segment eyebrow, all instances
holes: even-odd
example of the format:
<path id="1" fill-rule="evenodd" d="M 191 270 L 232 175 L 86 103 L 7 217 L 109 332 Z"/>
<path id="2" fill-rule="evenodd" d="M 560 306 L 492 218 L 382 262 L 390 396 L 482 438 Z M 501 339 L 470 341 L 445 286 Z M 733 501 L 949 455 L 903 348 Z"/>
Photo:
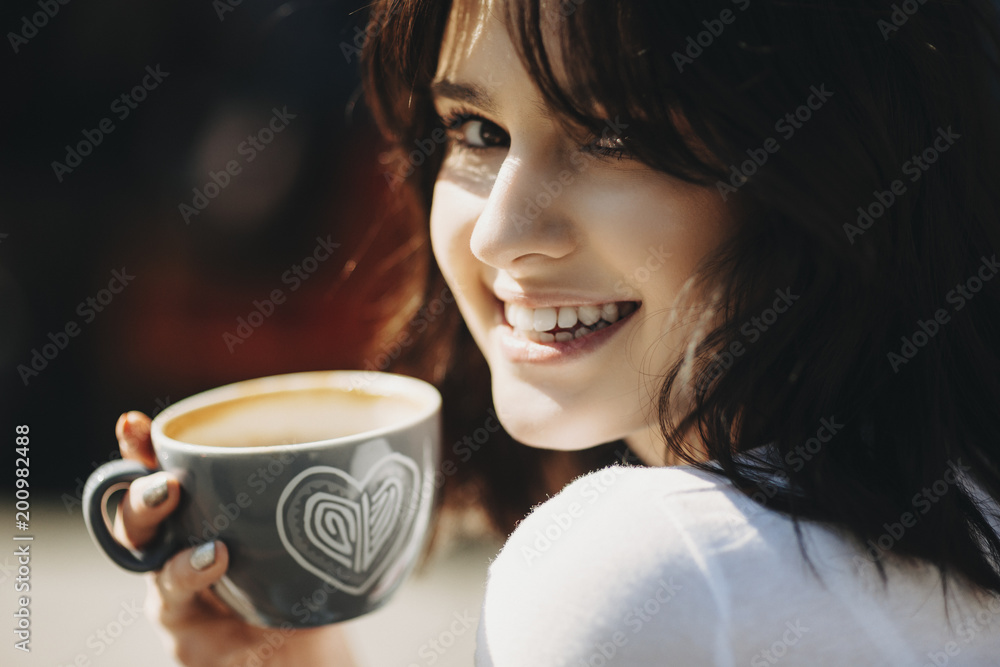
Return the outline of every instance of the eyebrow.
<path id="1" fill-rule="evenodd" d="M 498 114 L 498 105 L 485 89 L 475 84 L 454 82 L 448 79 L 440 79 L 431 83 L 430 89 L 432 94 L 436 97 L 446 98 L 467 103 L 493 114 Z"/>

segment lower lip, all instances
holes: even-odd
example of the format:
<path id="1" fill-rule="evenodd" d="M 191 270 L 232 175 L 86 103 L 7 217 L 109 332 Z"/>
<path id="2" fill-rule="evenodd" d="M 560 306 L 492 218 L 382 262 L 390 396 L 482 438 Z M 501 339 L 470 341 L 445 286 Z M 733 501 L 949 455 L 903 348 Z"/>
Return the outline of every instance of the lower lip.
<path id="1" fill-rule="evenodd" d="M 546 363 L 555 363 L 572 360 L 594 352 L 623 329 L 624 327 L 638 311 L 638 309 L 626 317 L 604 328 L 580 338 L 565 342 L 539 343 L 516 335 L 512 327 L 501 318 L 499 329 L 500 346 L 507 359 L 513 362 Z"/>

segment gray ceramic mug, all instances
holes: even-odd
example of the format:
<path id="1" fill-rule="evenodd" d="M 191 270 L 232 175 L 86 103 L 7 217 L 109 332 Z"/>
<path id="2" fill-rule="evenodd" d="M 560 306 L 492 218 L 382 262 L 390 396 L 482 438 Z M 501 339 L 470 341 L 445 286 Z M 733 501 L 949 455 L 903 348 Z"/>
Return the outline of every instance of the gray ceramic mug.
<path id="1" fill-rule="evenodd" d="M 175 473 L 182 482 L 182 500 L 153 543 L 139 553 L 123 547 L 110 534 L 107 503 L 115 491 L 151 471 L 133 461 L 115 460 L 96 469 L 85 484 L 83 504 L 87 527 L 96 543 L 120 566 L 133 571 L 156 571 L 176 551 L 218 538 L 228 546 L 231 561 L 226 575 L 213 590 L 249 623 L 262 626 L 310 627 L 348 620 L 378 608 L 387 601 L 411 571 L 425 543 L 434 503 L 434 478 L 439 459 L 441 397 L 434 387 L 415 378 L 369 371 L 325 371 L 260 378 L 213 389 L 177 402 L 152 420 L 152 442 L 161 469 Z"/>

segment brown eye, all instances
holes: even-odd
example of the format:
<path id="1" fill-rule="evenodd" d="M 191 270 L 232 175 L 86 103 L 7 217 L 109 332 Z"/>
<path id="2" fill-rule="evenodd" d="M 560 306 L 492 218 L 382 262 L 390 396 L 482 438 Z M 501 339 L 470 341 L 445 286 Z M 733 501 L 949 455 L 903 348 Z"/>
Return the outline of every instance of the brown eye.
<path id="1" fill-rule="evenodd" d="M 466 116 L 454 120 L 448 124 L 450 130 L 457 141 L 465 147 L 476 149 L 482 149 L 498 147 L 505 147 L 509 145 L 509 138 L 506 132 L 494 123 L 477 116 Z"/>

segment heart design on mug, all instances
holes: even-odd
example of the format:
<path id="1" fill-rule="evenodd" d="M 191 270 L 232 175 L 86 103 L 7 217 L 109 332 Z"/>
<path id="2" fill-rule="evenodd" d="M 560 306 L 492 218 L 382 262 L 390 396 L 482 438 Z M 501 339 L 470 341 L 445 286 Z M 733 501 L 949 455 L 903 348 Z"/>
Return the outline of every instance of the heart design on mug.
<path id="1" fill-rule="evenodd" d="M 284 489 L 279 500 L 276 519 L 280 538 L 289 554 L 304 568 L 340 589 L 353 594 L 363 594 L 391 562 L 406 540 L 416 512 L 419 490 L 419 469 L 414 461 L 397 452 L 381 458 L 360 481 L 342 470 L 326 466 L 313 466 L 296 475 Z"/>

